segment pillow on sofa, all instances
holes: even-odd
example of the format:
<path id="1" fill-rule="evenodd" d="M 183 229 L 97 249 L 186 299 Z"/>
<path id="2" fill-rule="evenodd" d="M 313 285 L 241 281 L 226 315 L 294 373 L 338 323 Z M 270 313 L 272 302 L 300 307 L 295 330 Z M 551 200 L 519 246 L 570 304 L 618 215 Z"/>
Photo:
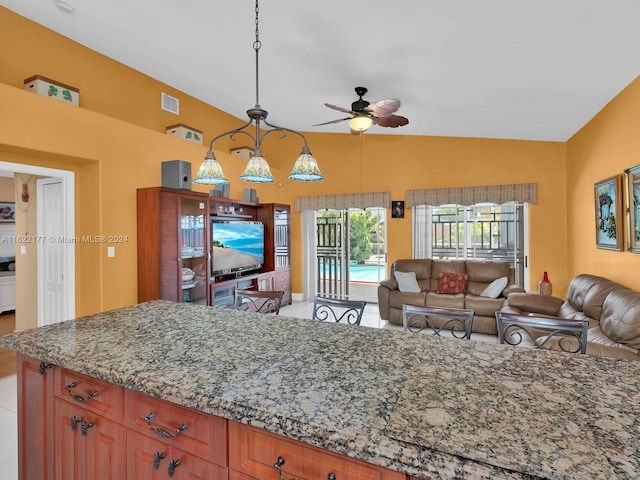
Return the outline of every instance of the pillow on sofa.
<path id="1" fill-rule="evenodd" d="M 491 282 L 479 295 L 483 297 L 494 298 L 498 298 L 503 290 L 507 285 L 508 281 L 508 277 L 501 277 Z"/>
<path id="2" fill-rule="evenodd" d="M 416 276 L 415 272 L 405 272 L 395 271 L 394 274 L 396 280 L 398 284 L 398 288 L 400 292 L 407 293 L 420 293 L 420 288 L 417 282 Z"/>
<path id="3" fill-rule="evenodd" d="M 468 275 L 463 273 L 445 272 L 441 272 L 438 277 L 437 293 L 442 294 L 452 294 L 465 293 Z"/>

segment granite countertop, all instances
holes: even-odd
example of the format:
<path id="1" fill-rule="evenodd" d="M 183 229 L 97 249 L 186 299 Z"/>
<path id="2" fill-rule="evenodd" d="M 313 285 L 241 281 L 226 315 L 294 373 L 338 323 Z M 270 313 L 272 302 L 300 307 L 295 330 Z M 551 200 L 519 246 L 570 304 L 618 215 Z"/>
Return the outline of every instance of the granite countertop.
<path id="1" fill-rule="evenodd" d="M 424 478 L 589 479 L 629 479 L 640 473 L 640 362 L 536 350 L 394 331 L 156 301 L 1 337 L 0 346 L 172 402 L 254 426 L 339 453 Z"/>

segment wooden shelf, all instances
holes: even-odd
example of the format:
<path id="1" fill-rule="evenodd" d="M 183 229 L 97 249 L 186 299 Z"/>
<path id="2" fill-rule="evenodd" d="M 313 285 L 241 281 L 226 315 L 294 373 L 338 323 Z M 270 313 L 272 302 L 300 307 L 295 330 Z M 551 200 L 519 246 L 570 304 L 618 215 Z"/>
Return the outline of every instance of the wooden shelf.
<path id="1" fill-rule="evenodd" d="M 263 204 L 226 198 L 210 197 L 206 194 L 165 187 L 151 187 L 137 190 L 138 236 L 138 301 L 142 302 L 159 298 L 179 302 L 201 303 L 215 306 L 233 304 L 233 296 L 236 288 L 276 289 L 285 291 L 283 305 L 291 303 L 290 232 L 290 206 L 283 204 Z M 264 261 L 261 269 L 230 278 L 211 277 L 210 252 L 210 226 L 212 221 L 224 222 L 230 220 L 263 222 L 265 230 L 265 244 Z M 180 273 L 182 268 L 188 268 L 203 275 L 198 282 L 191 281 L 183 282 Z"/>

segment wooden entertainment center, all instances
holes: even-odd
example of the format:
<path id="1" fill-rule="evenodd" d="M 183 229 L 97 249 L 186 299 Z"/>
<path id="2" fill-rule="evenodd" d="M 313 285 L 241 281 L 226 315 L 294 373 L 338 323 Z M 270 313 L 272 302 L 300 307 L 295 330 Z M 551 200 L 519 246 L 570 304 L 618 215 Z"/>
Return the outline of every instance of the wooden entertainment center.
<path id="1" fill-rule="evenodd" d="M 283 304 L 291 304 L 290 231 L 290 206 L 283 204 L 262 204 L 225 198 L 210 197 L 206 194 L 167 187 L 152 187 L 137 189 L 138 283 L 138 302 L 160 299 L 222 307 L 233 306 L 235 289 L 284 290 Z M 226 272 L 213 277 L 211 263 L 211 224 L 217 222 L 233 221 L 260 222 L 264 225 L 264 261 L 260 269 L 249 271 Z"/>

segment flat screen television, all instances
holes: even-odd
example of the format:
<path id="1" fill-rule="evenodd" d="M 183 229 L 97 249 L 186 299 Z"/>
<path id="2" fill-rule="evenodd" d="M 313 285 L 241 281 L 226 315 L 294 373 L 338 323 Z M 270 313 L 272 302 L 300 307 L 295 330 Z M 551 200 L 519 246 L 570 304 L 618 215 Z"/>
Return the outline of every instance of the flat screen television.
<path id="1" fill-rule="evenodd" d="M 264 262 L 264 224 L 260 222 L 246 221 L 211 221 L 211 233 L 212 245 L 211 254 L 212 276 L 235 274 L 260 269 Z"/>

